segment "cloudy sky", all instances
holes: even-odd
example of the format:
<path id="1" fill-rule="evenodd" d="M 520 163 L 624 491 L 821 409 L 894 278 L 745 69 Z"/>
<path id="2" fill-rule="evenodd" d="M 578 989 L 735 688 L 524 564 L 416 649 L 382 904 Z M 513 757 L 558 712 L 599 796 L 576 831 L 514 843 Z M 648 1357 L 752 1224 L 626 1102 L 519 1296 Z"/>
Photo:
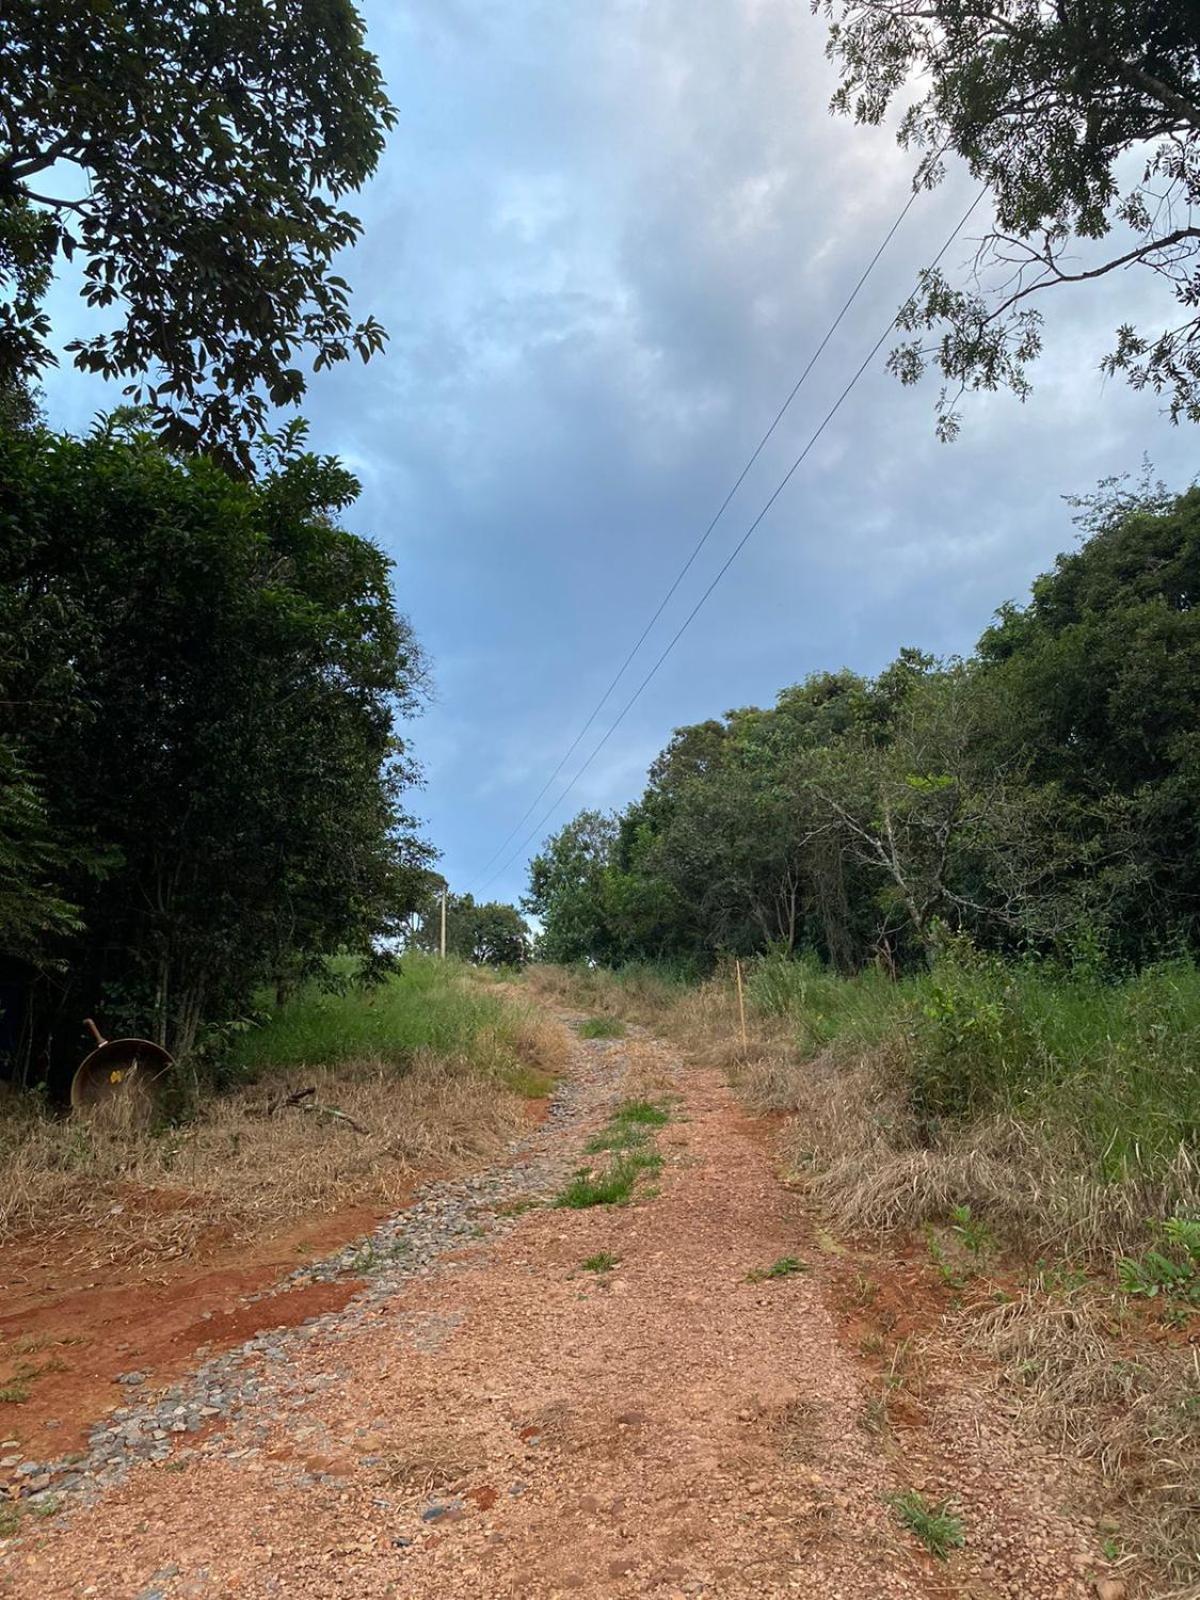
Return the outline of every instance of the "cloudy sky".
<path id="1" fill-rule="evenodd" d="M 863 130 L 829 116 L 823 25 L 797 0 L 596 0 L 586 7 L 539 0 L 368 0 L 368 30 L 401 116 L 376 179 L 358 201 L 367 234 L 347 267 L 362 314 L 372 310 L 392 333 L 387 356 L 316 378 L 305 404 L 315 448 L 338 453 L 360 474 L 365 492 L 348 520 L 394 556 L 398 593 L 433 661 L 436 699 L 410 731 L 428 781 L 416 803 L 455 888 L 480 892 L 487 863 L 552 773 L 703 530 L 904 200 L 912 163 L 887 129 Z M 1152 398 L 1100 380 L 1096 366 L 1117 323 L 1155 302 L 1128 276 L 1064 296 L 1028 403 L 990 396 L 968 404 L 963 439 L 947 448 L 933 437 L 935 390 L 903 390 L 876 365 L 860 384 L 643 696 L 546 824 L 554 828 L 582 805 L 619 806 L 639 791 L 646 765 L 677 725 L 757 702 L 818 667 L 878 668 L 910 642 L 943 654 L 968 650 L 1000 601 L 1018 596 L 1075 536 L 1062 498 L 1150 459 L 1169 484 L 1182 487 L 1195 472 L 1194 434 L 1170 427 Z M 954 171 L 941 191 L 921 199 L 606 709 L 525 828 L 546 812 L 746 528 L 971 198 L 970 180 Z M 68 369 L 46 382 L 52 422 L 82 427 L 105 397 Z M 523 887 L 526 850 L 488 886 L 489 897 L 515 898 Z M 963 269 L 987 217 L 981 209 L 945 264 Z M 51 307 L 65 336 L 82 316 L 62 290 Z"/>

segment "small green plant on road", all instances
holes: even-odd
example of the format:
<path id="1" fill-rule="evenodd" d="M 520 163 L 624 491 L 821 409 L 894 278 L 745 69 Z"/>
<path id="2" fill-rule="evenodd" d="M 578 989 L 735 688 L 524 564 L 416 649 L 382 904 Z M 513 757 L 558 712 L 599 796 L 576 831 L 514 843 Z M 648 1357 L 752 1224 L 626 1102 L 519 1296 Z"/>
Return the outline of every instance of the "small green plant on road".
<path id="1" fill-rule="evenodd" d="M 976 1258 L 988 1252 L 994 1244 L 994 1236 L 985 1222 L 974 1215 L 970 1206 L 964 1204 L 951 1207 L 951 1230 L 962 1245 Z"/>
<path id="2" fill-rule="evenodd" d="M 591 1040 L 601 1040 L 625 1037 L 626 1029 L 624 1023 L 613 1017 L 597 1016 L 585 1020 L 579 1025 L 578 1032 L 581 1038 Z"/>
<path id="3" fill-rule="evenodd" d="M 608 1251 L 600 1251 L 584 1260 L 582 1264 L 584 1270 L 595 1273 L 604 1274 L 614 1270 L 619 1263 L 620 1258 Z"/>
<path id="4" fill-rule="evenodd" d="M 653 1129 L 669 1122 L 669 1112 L 652 1102 L 636 1100 L 624 1102 L 613 1112 L 607 1126 L 585 1144 L 585 1154 L 611 1153 L 612 1158 L 605 1169 L 581 1168 L 555 1201 L 560 1208 L 581 1209 L 593 1206 L 628 1203 L 640 1174 L 658 1172 L 663 1159 L 650 1145 Z"/>
<path id="5" fill-rule="evenodd" d="M 571 1209 L 586 1209 L 594 1206 L 624 1204 L 631 1199 L 636 1181 L 643 1172 L 657 1172 L 661 1166 L 661 1157 L 654 1152 L 628 1151 L 617 1156 L 603 1172 L 596 1172 L 590 1169 L 580 1169 L 561 1193 L 556 1203 L 559 1207 Z"/>
<path id="6" fill-rule="evenodd" d="M 785 1256 L 778 1259 L 767 1269 L 752 1269 L 747 1275 L 746 1281 L 754 1283 L 783 1278 L 809 1271 L 808 1264 L 793 1256 Z"/>
<path id="7" fill-rule="evenodd" d="M 939 1560 L 947 1560 L 951 1550 L 960 1548 L 966 1543 L 962 1519 L 949 1511 L 949 1501 L 944 1501 L 939 1505 L 931 1505 L 918 1491 L 908 1491 L 891 1497 L 890 1503 L 902 1525 L 909 1529 Z"/>
<path id="8" fill-rule="evenodd" d="M 626 1151 L 639 1148 L 646 1144 L 650 1136 L 649 1130 L 667 1124 L 670 1120 L 668 1112 L 660 1106 L 648 1101 L 628 1101 L 617 1108 L 604 1129 L 590 1139 L 585 1146 L 585 1152 L 591 1154 L 607 1151 Z"/>

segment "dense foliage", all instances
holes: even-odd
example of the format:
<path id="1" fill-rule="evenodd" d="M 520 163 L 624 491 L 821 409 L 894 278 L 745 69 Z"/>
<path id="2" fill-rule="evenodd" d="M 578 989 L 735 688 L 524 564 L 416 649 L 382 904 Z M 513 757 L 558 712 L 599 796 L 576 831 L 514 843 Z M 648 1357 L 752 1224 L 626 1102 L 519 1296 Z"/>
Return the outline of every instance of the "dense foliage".
<path id="1" fill-rule="evenodd" d="M 473 895 L 448 893 L 446 899 L 446 953 L 471 964 L 501 967 L 522 965 L 528 958 L 530 946 L 529 930 L 515 906 L 500 902 L 476 902 Z M 441 948 L 441 898 L 437 895 L 430 898 L 423 909 L 413 942 L 416 948 L 433 953 Z"/>
<path id="2" fill-rule="evenodd" d="M 0 385 L 32 380 L 54 359 L 43 299 L 60 257 L 81 262 L 83 297 L 96 316 L 95 332 L 67 344 L 79 367 L 111 378 L 130 377 L 133 400 L 153 406 L 166 442 L 205 449 L 248 468 L 248 438 L 261 431 L 268 405 L 294 404 L 306 389 L 299 360 L 310 356 L 315 371 L 357 352 L 366 360 L 385 338 L 375 319 L 353 322 L 347 284 L 330 270 L 335 255 L 359 237 L 359 221 L 338 203 L 373 173 L 394 115 L 351 0 L 229 0 L 216 7 L 171 0 L 79 4 L 76 0 L 11 0 L 0 11 Z"/>
<path id="3" fill-rule="evenodd" d="M 187 1050 L 203 1025 L 236 1016 L 257 983 L 299 976 L 339 946 L 368 955 L 416 906 L 428 853 L 398 801 L 416 774 L 395 731 L 396 714 L 413 710 L 421 689 L 421 661 L 406 621 L 396 612 L 386 559 L 374 544 L 340 529 L 333 517 L 356 496 L 356 481 L 333 461 L 304 452 L 299 428 L 270 444 L 257 484 L 235 480 L 207 457 L 173 458 L 132 417 L 79 441 L 38 429 L 0 434 L 0 954 L 9 1049 L 19 1047 L 27 1067 L 77 1056 L 80 1018 L 93 1011 L 111 1031 L 137 1030 Z"/>
<path id="4" fill-rule="evenodd" d="M 846 671 L 816 674 L 782 692 L 771 710 L 747 708 L 678 731 L 651 768 L 645 794 L 617 817 L 585 812 L 552 837 L 532 864 L 527 907 L 543 921 L 541 952 L 547 959 L 601 961 L 809 949 L 843 971 L 922 964 L 955 932 L 993 950 L 1050 952 L 1072 963 L 1138 963 L 1200 942 L 1200 490 L 1172 499 L 1155 490 L 1133 496 L 1108 488 L 1083 509 L 1089 538 L 1036 583 L 1027 607 L 1005 606 L 971 661 L 943 663 L 909 649 L 873 680 Z"/>
<path id="5" fill-rule="evenodd" d="M 1122 325 L 1102 366 L 1167 396 L 1172 416 L 1200 420 L 1200 327 L 1196 290 L 1200 235 L 1192 214 L 1200 198 L 1200 14 L 1193 0 L 1080 0 L 1053 5 L 1044 0 L 812 0 L 832 21 L 828 52 L 841 73 L 834 109 L 877 124 L 896 100 L 905 102 L 900 141 L 924 148 L 923 181 L 937 181 L 945 152 L 957 152 L 993 198 L 996 220 L 977 257 L 973 287 L 964 291 L 932 271 L 902 315 L 902 325 L 918 336 L 892 354 L 895 371 L 910 383 L 933 361 L 948 380 L 940 408 L 940 428 L 949 435 L 958 427 L 956 403 L 964 388 L 1029 387 L 1025 368 L 1041 349 L 1041 301 L 1046 290 L 1138 266 L 1175 297 L 1178 319 L 1162 328 Z M 1112 238 L 1113 244 L 1081 254 L 1081 244 Z"/>

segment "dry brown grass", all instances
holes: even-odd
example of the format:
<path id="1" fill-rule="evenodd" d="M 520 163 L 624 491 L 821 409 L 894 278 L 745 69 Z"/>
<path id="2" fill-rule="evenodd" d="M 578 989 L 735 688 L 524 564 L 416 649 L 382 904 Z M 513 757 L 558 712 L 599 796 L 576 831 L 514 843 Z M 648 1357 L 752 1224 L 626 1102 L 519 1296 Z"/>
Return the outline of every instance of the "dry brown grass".
<path id="1" fill-rule="evenodd" d="M 622 1057 L 624 1064 L 621 1088 L 622 1099 L 627 1102 L 644 1101 L 656 1102 L 675 1089 L 675 1079 L 670 1052 L 655 1041 L 633 1037 L 622 1043 Z"/>
<path id="2" fill-rule="evenodd" d="M 529 1006 L 527 995 L 520 986 L 509 981 L 499 981 L 492 986 L 508 999 L 511 1022 L 509 1037 L 523 1070 L 507 1073 L 508 1082 L 527 1094 L 540 1094 L 548 1092 L 553 1083 L 565 1070 L 570 1058 L 572 1036 L 562 1023 L 539 1008 Z"/>
<path id="3" fill-rule="evenodd" d="M 478 1438 L 430 1426 L 383 1450 L 376 1480 L 379 1486 L 424 1498 L 435 1492 L 443 1492 L 459 1488 L 479 1472 L 486 1460 L 486 1454 Z"/>
<path id="4" fill-rule="evenodd" d="M 1006 1388 L 1016 1396 L 1042 1430 L 1099 1465 L 1114 1497 L 1113 1509 L 1124 1546 L 1137 1549 L 1168 1584 L 1153 1591 L 1164 1600 L 1194 1600 L 1200 1593 L 1200 1349 L 1145 1340 L 1129 1341 L 1121 1332 L 1121 1308 L 1114 1298 L 1086 1289 L 1048 1295 L 1032 1287 L 1017 1299 L 962 1318 L 959 1330 L 965 1343 L 983 1348 L 997 1362 Z"/>
<path id="5" fill-rule="evenodd" d="M 1147 1219 L 1200 1210 L 1200 1164 L 1194 1152 L 1181 1148 L 1171 1166 L 1153 1179 L 1103 1180 L 1085 1151 L 1068 1146 L 1069 1131 L 1008 1116 L 959 1125 L 947 1124 L 933 1140 L 912 1115 L 905 1093 L 907 1042 L 899 1035 L 866 1052 L 834 1046 L 806 1058 L 784 1023 L 750 1016 L 746 1043 L 742 1044 L 735 993 L 727 981 L 714 980 L 680 1000 L 669 1017 L 669 1029 L 694 1059 L 726 1070 L 750 1110 L 763 1113 L 792 1113 L 781 1146 L 785 1164 L 848 1228 L 876 1230 L 911 1227 L 944 1220 L 953 1206 L 968 1205 L 1013 1244 L 1033 1254 L 1048 1252 L 1102 1260 L 1144 1249 L 1151 1239 Z"/>
<path id="6" fill-rule="evenodd" d="M 608 1016 L 648 1027 L 664 1028 L 683 990 L 647 969 L 627 969 L 617 972 L 602 968 L 565 967 L 536 963 L 525 969 L 520 984 L 540 1000 L 593 1016 Z"/>
<path id="7" fill-rule="evenodd" d="M 777 1044 L 746 1070 L 743 1092 L 760 1109 L 791 1109 L 795 1112 L 782 1145 L 785 1161 L 845 1225 L 857 1229 L 911 1228 L 945 1219 L 953 1206 L 968 1206 L 1014 1245 L 1031 1254 L 1049 1253 L 1106 1262 L 1118 1254 L 1143 1250 L 1150 1241 L 1151 1219 L 1200 1206 L 1200 1167 L 1193 1153 L 1182 1149 L 1169 1169 L 1155 1177 L 1104 1182 L 1083 1150 L 1070 1147 L 1065 1129 L 1005 1116 L 945 1127 L 932 1142 L 911 1117 L 902 1092 L 902 1067 L 883 1047 L 866 1056 L 827 1051 L 810 1062 L 788 1061 Z"/>
<path id="8" fill-rule="evenodd" d="M 752 1024 L 747 1046 L 740 1042 L 733 991 L 714 983 L 678 1012 L 674 1025 L 696 1038 L 694 1054 L 725 1066 L 751 1110 L 791 1113 L 782 1142 L 783 1163 L 842 1226 L 857 1231 L 908 1230 L 947 1219 L 952 1207 L 965 1205 L 1026 1257 L 1087 1259 L 1106 1277 L 1116 1253 L 1140 1254 L 1153 1237 L 1153 1218 L 1200 1209 L 1200 1164 L 1187 1149 L 1154 1181 L 1103 1182 L 1082 1150 L 1065 1147 L 1065 1130 L 1006 1116 L 944 1128 L 932 1143 L 910 1114 L 905 1094 L 905 1040 L 900 1037 L 868 1051 L 831 1048 L 806 1059 L 778 1025 Z M 1100 1468 L 1112 1497 L 1121 1545 L 1140 1569 L 1157 1577 L 1159 1600 L 1200 1600 L 1200 1351 L 1140 1334 L 1118 1295 L 1095 1280 L 1081 1289 L 1049 1289 L 1037 1281 L 1014 1300 L 963 1310 L 932 1338 L 938 1346 L 982 1349 L 995 1361 L 995 1382 L 1017 1396 L 1031 1424 Z"/>
<path id="9" fill-rule="evenodd" d="M 25 1113 L 0 1130 L 0 1241 L 33 1232 L 48 1245 L 82 1236 L 81 1248 L 92 1251 L 97 1264 L 179 1257 L 215 1231 L 232 1242 L 279 1231 L 309 1212 L 328 1212 L 354 1205 L 388 1206 L 399 1201 L 416 1176 L 460 1170 L 492 1157 L 523 1123 L 523 1099 L 509 1087 L 464 1063 L 422 1056 L 406 1074 L 368 1063 L 335 1071 L 305 1070 L 300 1081 L 317 1089 L 308 1109 L 292 1106 L 267 1117 L 264 1107 L 281 1092 L 279 1082 L 214 1099 L 193 1123 L 156 1134 Z M 320 1108 L 335 1108 L 368 1131 L 364 1133 Z M 549 1033 L 537 1042 L 544 1052 L 553 1048 Z"/>
<path id="10" fill-rule="evenodd" d="M 176 1259 L 202 1241 L 234 1243 L 283 1231 L 310 1216 L 360 1206 L 386 1208 L 399 1204 L 417 1177 L 450 1174 L 487 1162 L 525 1124 L 525 1099 L 546 1094 L 568 1061 L 571 1043 L 568 1031 L 510 984 L 483 981 L 478 973 L 432 963 L 389 989 L 299 996 L 256 1039 L 257 1053 L 248 1070 L 262 1074 L 257 1086 L 201 1099 L 192 1121 L 155 1131 L 147 1127 L 142 1107 L 119 1094 L 81 1119 L 49 1116 L 32 1097 L 9 1096 L 0 1107 L 0 1243 L 24 1236 L 97 1265 Z M 439 1049 L 409 1040 L 439 1033 L 457 1042 Z M 298 1105 L 281 1105 L 290 1088 L 314 1091 Z M 305 1059 L 337 1065 L 299 1065 Z"/>

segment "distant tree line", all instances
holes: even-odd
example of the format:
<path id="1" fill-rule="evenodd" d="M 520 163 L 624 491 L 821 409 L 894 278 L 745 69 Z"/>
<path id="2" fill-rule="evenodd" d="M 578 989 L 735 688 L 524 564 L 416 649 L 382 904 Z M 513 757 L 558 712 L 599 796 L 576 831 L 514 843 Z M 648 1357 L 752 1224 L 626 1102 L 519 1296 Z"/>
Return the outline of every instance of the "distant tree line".
<path id="1" fill-rule="evenodd" d="M 499 967 L 523 965 L 529 957 L 531 945 L 528 927 L 515 906 L 499 902 L 476 902 L 471 894 L 448 893 L 446 899 L 446 954 L 474 964 Z M 416 932 L 411 942 L 415 948 L 434 953 L 439 952 L 441 937 L 441 895 L 436 893 L 428 898 L 420 913 Z"/>
<path id="2" fill-rule="evenodd" d="M 1173 497 L 1145 484 L 1136 494 L 1112 483 L 1081 506 L 1086 541 L 1035 582 L 1028 605 L 1004 605 L 969 660 L 942 662 L 910 648 L 873 679 L 847 671 L 817 673 L 781 693 L 772 709 L 746 708 L 679 730 L 652 766 L 643 796 L 618 815 L 584 811 L 546 843 L 532 864 L 526 908 L 542 919 L 541 956 L 550 960 L 714 959 L 721 953 L 811 950 L 846 972 L 876 961 L 897 967 L 929 960 L 949 930 L 1004 951 L 1039 950 L 1071 960 L 1130 965 L 1200 942 L 1200 492 Z"/>

